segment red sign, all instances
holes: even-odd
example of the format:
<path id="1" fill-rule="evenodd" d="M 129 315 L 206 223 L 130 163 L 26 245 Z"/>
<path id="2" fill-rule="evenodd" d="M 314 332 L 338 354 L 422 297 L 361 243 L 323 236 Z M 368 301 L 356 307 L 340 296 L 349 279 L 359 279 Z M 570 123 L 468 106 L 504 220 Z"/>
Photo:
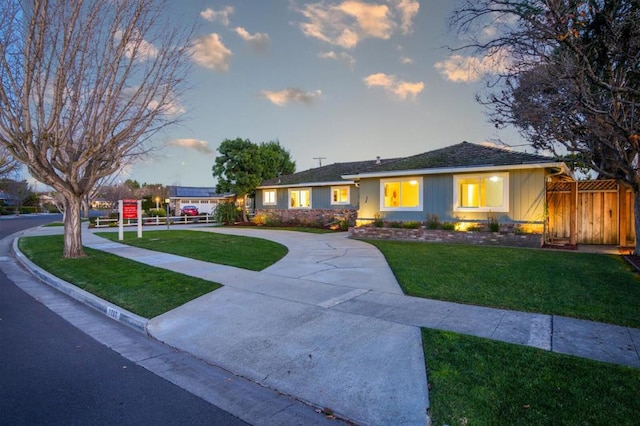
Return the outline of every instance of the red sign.
<path id="1" fill-rule="evenodd" d="M 138 204 L 137 200 L 123 200 L 123 209 L 122 216 L 123 214 L 123 219 L 136 219 L 137 217 Z"/>

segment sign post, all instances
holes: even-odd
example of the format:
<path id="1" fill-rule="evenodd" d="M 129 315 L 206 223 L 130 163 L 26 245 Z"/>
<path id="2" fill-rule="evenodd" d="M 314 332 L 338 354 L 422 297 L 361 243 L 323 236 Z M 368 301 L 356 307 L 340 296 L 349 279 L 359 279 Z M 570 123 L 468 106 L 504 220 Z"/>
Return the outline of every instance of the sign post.
<path id="1" fill-rule="evenodd" d="M 124 220 L 137 219 L 138 238 L 142 238 L 142 226 L 141 203 L 142 200 L 128 199 L 123 200 L 119 200 L 119 212 L 120 216 L 119 225 L 119 240 L 121 241 L 125 238 L 123 237 L 124 231 Z"/>

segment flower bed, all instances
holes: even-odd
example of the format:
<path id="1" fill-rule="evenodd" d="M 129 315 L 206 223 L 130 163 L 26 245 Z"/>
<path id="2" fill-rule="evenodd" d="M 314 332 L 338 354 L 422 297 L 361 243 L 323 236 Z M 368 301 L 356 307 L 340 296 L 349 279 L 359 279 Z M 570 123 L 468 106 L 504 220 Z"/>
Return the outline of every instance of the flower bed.
<path id="1" fill-rule="evenodd" d="M 432 242 L 461 243 L 481 245 L 504 246 L 539 248 L 542 246 L 542 234 L 536 234 L 521 233 L 509 232 L 463 231 L 432 230 L 422 228 L 416 229 L 393 228 L 369 226 L 349 228 L 350 235 L 355 238 L 368 239 L 379 239 Z"/>

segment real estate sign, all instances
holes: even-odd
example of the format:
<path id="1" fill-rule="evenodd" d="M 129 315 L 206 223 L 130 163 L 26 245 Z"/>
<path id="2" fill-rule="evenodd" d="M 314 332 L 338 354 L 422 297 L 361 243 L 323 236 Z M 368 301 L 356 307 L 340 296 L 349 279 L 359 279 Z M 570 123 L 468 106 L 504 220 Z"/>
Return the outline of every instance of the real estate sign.
<path id="1" fill-rule="evenodd" d="M 141 210 L 142 200 L 128 199 L 123 200 L 119 200 L 119 239 L 121 242 L 124 238 L 124 220 L 137 220 L 137 234 L 138 238 L 142 238 L 142 212 Z"/>

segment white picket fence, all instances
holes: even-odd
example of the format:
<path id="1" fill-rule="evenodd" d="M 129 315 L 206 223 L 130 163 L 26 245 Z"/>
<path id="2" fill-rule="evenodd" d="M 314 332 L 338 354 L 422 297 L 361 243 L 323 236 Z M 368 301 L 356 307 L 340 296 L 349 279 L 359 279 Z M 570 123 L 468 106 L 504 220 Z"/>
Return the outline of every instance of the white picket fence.
<path id="1" fill-rule="evenodd" d="M 169 224 L 183 224 L 198 223 L 213 224 L 217 223 L 209 213 L 196 216 L 171 216 L 169 217 L 153 216 L 142 217 L 142 224 L 152 226 L 163 225 L 167 225 L 167 220 L 169 220 Z M 119 219 L 113 218 L 114 219 L 97 217 L 95 223 L 95 228 L 114 227 L 119 225 Z M 123 224 L 123 226 L 137 226 L 138 219 L 126 219 Z"/>

